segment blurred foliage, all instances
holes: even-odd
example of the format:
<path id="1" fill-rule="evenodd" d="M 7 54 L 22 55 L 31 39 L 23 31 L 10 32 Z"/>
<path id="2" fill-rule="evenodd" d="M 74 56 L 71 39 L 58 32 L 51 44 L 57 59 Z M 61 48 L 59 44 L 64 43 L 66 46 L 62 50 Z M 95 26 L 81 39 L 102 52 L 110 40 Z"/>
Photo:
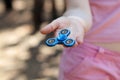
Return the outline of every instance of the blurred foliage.
<path id="1" fill-rule="evenodd" d="M 57 80 L 59 71 L 59 69 L 60 55 L 62 51 L 62 46 L 48 47 L 44 43 L 46 39 L 53 36 L 53 33 L 51 33 L 47 35 L 42 35 L 39 31 L 39 29 L 43 27 L 53 20 L 62 15 L 65 9 L 65 1 L 63 0 L 0 0 L 0 80 Z"/>

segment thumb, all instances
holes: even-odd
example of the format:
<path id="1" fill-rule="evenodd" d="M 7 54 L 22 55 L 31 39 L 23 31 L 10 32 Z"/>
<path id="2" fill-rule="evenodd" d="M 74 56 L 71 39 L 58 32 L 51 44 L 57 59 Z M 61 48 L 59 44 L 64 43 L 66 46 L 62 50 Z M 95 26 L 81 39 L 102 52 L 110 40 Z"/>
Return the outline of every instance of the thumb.
<path id="1" fill-rule="evenodd" d="M 59 29 L 66 26 L 68 23 L 69 22 L 67 22 L 65 17 L 61 17 L 57 19 L 52 22 L 40 30 L 41 33 L 46 34 L 50 33 L 50 32 L 54 31 L 59 28 Z"/>
<path id="2" fill-rule="evenodd" d="M 53 21 L 49 24 L 40 30 L 41 33 L 46 34 L 50 33 L 50 32 L 54 31 L 58 28 L 62 27 L 63 25 L 62 26 L 63 23 L 66 19 L 63 17 L 61 17 Z"/>
<path id="3" fill-rule="evenodd" d="M 40 30 L 41 33 L 43 34 L 47 34 L 57 29 L 59 25 L 60 24 L 55 21 L 53 21 L 53 22 L 49 24 Z"/>

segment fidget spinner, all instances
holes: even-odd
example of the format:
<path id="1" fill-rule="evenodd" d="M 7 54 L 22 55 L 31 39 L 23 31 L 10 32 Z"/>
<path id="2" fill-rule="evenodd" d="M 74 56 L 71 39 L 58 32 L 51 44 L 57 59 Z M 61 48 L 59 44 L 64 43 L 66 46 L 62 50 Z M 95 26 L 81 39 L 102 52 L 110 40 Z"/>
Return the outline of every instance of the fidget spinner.
<path id="1" fill-rule="evenodd" d="M 57 44 L 63 44 L 67 47 L 71 47 L 75 44 L 75 40 L 74 40 L 70 38 L 68 38 L 69 34 L 70 34 L 70 30 L 66 29 L 64 29 L 60 31 L 58 37 L 52 38 L 47 39 L 46 41 L 46 45 L 50 46 L 51 47 L 56 45 Z"/>

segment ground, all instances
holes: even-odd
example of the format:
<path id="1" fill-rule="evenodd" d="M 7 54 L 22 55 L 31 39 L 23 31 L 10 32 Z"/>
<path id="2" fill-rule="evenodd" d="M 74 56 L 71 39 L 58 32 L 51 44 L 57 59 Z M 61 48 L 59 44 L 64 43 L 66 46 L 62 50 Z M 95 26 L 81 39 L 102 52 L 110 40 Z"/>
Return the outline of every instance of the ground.
<path id="1" fill-rule="evenodd" d="M 20 12 L 12 11 L 10 12 L 6 12 L 8 13 L 1 16 L 0 17 L 0 80 L 57 80 L 58 75 L 59 71 L 59 68 L 60 56 L 62 52 L 62 48 L 61 46 L 49 47 L 44 44 L 45 40 L 49 37 L 51 37 L 51 35 L 42 35 L 39 31 L 39 30 L 33 34 L 32 33 L 34 29 L 34 26 L 32 22 L 32 14 L 26 11 L 24 12 Z M 44 27 L 48 22 L 43 22 L 40 27 Z"/>

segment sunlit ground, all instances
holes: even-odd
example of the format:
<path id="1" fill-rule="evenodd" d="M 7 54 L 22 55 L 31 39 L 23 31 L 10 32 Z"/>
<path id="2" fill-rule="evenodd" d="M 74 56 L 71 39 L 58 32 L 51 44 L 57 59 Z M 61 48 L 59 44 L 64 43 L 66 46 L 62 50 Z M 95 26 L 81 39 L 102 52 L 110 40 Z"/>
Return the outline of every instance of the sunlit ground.
<path id="1" fill-rule="evenodd" d="M 20 13 L 15 11 L 12 11 L 8 13 L 10 14 L 0 14 L 0 80 L 57 80 L 59 71 L 59 67 L 60 57 L 62 51 L 62 47 L 61 46 L 49 47 L 44 44 L 46 43 L 44 43 L 47 38 L 51 36 L 48 35 L 42 35 L 38 30 L 36 33 L 32 34 L 33 30 L 34 30 L 34 26 L 32 23 L 32 17 L 31 13 L 27 12 L 28 11 Z M 43 22 L 41 26 L 39 27 L 44 27 L 48 22 Z"/>
<path id="2" fill-rule="evenodd" d="M 34 29 L 34 25 L 31 23 L 32 17 L 31 13 L 28 11 L 29 12 L 19 13 L 17 11 L 19 9 L 23 9 L 18 7 L 14 8 L 17 9 L 16 11 L 12 11 L 7 14 L 3 15 L 5 12 L 4 5 L 0 5 L 4 8 L 1 8 L 0 17 L 0 80 L 57 80 L 59 71 L 59 68 L 60 56 L 62 52 L 62 48 L 61 46 L 49 47 L 44 44 L 46 43 L 44 43 L 47 38 L 51 36 L 47 35 L 42 35 L 38 30 L 35 34 L 31 34 Z M 48 22 L 43 22 L 41 26 L 39 27 L 44 27 Z"/>
<path id="3" fill-rule="evenodd" d="M 52 47 L 47 47 L 44 43 L 45 40 L 44 40 L 46 36 L 41 34 L 40 33 L 40 32 L 35 33 L 34 35 L 30 35 L 30 34 L 32 30 L 33 26 L 29 24 L 23 24 L 25 25 L 17 26 L 17 27 L 13 29 L 1 30 L 0 33 L 0 80 L 37 80 L 35 79 L 42 80 L 57 80 L 58 72 L 58 67 L 60 58 L 61 48 L 60 46 Z"/>

